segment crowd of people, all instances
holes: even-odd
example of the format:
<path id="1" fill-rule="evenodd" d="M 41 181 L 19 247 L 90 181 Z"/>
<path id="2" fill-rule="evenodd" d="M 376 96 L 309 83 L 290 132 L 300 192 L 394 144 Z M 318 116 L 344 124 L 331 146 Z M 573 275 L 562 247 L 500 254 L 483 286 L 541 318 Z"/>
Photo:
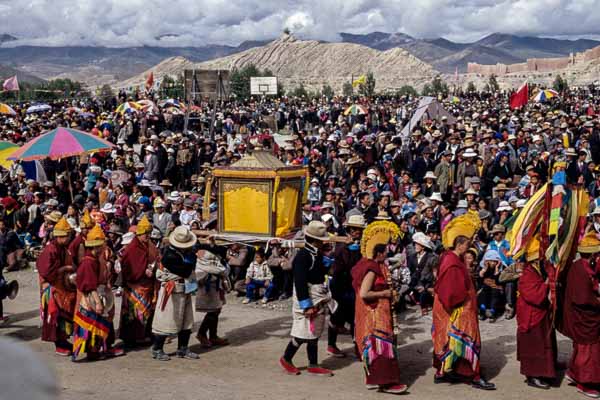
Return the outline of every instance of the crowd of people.
<path id="1" fill-rule="evenodd" d="M 440 100 L 449 113 L 436 118 L 426 115 L 404 135 L 399 134 L 418 105 L 413 97 L 254 100 L 221 102 L 214 111 L 210 102 L 193 105 L 194 119 L 185 125 L 183 106 L 175 101 L 116 112 L 119 103 L 138 100 L 123 93 L 110 101 L 86 100 L 55 102 L 49 112 L 25 114 L 26 107 L 16 106 L 17 116 L 0 116 L 0 139 L 22 144 L 57 125 L 80 129 L 115 143 L 113 151 L 42 163 L 47 179 L 43 182 L 30 178 L 18 160 L 1 174 L 0 256 L 4 272 L 20 269 L 28 258 L 35 259 L 40 279 L 43 340 L 55 343 L 56 354 L 77 358 L 85 352 L 88 359 L 122 355 L 127 348 L 151 345 L 154 360 L 170 360 L 163 346 L 170 336 L 178 336 L 177 357 L 195 359 L 199 356 L 188 349 L 196 311 L 206 313 L 195 338 L 205 347 L 228 345 L 227 339 L 218 335 L 219 316 L 230 290 L 236 290 L 244 304 L 293 299 L 292 337 L 279 363 L 288 374 L 300 374 L 292 360 L 301 345 L 306 343 L 310 374 L 333 375 L 318 364 L 318 337 L 327 332 L 327 352 L 336 357 L 349 356 L 337 347 L 337 335 L 350 332 L 356 341 L 358 357 L 365 363 L 367 388 L 390 393 L 404 393 L 394 342 L 394 316 L 409 307 L 433 318 L 435 383 L 464 381 L 481 390 L 496 388 L 481 376 L 479 324 L 517 317 L 520 369 L 531 387 L 548 389 L 556 378 L 556 344 L 548 299 L 549 286 L 533 241 L 526 257 L 514 259 L 506 235 L 519 212 L 559 167 L 565 171 L 568 185 L 585 188 L 591 199 L 585 239 L 580 243 L 578 260 L 571 266 L 565 294 L 566 333 L 574 340 L 574 353 L 566 376 L 587 396 L 600 398 L 600 263 L 595 262 L 600 253 L 600 95 L 591 88 L 568 92 L 550 102 L 531 104 L 521 110 L 510 110 L 506 93 L 462 93 L 459 102 Z M 193 232 L 215 228 L 215 220 L 201 211 L 217 215 L 217 188 L 205 186 L 213 167 L 232 165 L 258 146 L 272 152 L 287 165 L 305 165 L 310 175 L 306 204 L 302 204 L 303 248 L 288 248 L 276 237 L 259 247 L 220 242 L 213 237 L 198 239 Z M 364 249 L 369 226 L 386 232 L 385 239 Z M 114 296 L 122 296 L 118 336 L 114 329 Z M 331 236 L 348 238 L 345 243 L 330 243 Z M 358 103 L 362 112 L 344 112 Z M 115 346 L 118 337 L 125 346 Z"/>

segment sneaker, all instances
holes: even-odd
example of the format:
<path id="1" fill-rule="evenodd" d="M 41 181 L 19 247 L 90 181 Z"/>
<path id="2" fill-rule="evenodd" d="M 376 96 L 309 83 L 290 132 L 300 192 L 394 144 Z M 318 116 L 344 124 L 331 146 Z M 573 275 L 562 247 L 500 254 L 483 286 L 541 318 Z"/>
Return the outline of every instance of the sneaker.
<path id="1" fill-rule="evenodd" d="M 182 358 L 188 359 L 192 359 L 194 360 L 199 359 L 199 355 L 191 351 L 187 348 L 182 348 L 184 349 L 178 349 L 176 352 L 177 357 Z"/>
<path id="2" fill-rule="evenodd" d="M 262 304 L 265 305 L 268 303 L 269 299 L 265 298 L 262 298 L 261 301 Z"/>
<path id="3" fill-rule="evenodd" d="M 247 298 L 245 298 L 242 302 L 242 304 L 249 304 L 251 300 Z"/>
<path id="4" fill-rule="evenodd" d="M 345 358 L 346 356 L 346 354 L 340 350 L 340 349 L 335 346 L 328 346 L 327 349 L 327 353 L 337 358 Z"/>
<path id="5" fill-rule="evenodd" d="M 112 347 L 108 349 L 107 354 L 108 356 L 113 357 L 117 357 L 125 355 L 125 352 L 123 348 L 119 347 Z"/>
<path id="6" fill-rule="evenodd" d="M 587 387 L 581 384 L 577 384 L 577 391 L 588 397 L 593 398 L 600 398 L 600 391 Z"/>
<path id="7" fill-rule="evenodd" d="M 380 388 L 380 391 L 385 393 L 394 394 L 400 394 L 404 393 L 408 390 L 408 386 L 403 384 L 396 384 L 398 385 L 394 385 Z"/>
<path id="8" fill-rule="evenodd" d="M 308 367 L 307 370 L 308 374 L 316 376 L 330 377 L 334 375 L 332 371 L 328 369 L 320 367 Z"/>
<path id="9" fill-rule="evenodd" d="M 196 337 L 200 343 L 203 348 L 211 348 L 213 344 L 212 344 L 211 340 L 208 339 L 208 337 L 199 333 L 199 334 L 196 335 Z"/>
<path id="10" fill-rule="evenodd" d="M 293 365 L 292 363 L 287 361 L 282 357 L 279 361 L 280 366 L 282 367 L 287 374 L 294 375 L 300 375 L 300 370 Z"/>
<path id="11" fill-rule="evenodd" d="M 573 377 L 572 378 L 568 372 L 564 375 L 565 380 L 567 381 L 569 385 L 577 385 L 577 384 L 576 380 Z"/>
<path id="12" fill-rule="evenodd" d="M 369 390 L 375 390 L 379 389 L 379 385 L 373 384 L 365 384 L 366 389 Z"/>
<path id="13" fill-rule="evenodd" d="M 281 300 L 281 301 L 289 299 L 292 296 L 285 294 L 281 294 L 283 295 L 279 296 L 279 300 Z"/>
<path id="14" fill-rule="evenodd" d="M 225 338 L 216 337 L 210 339 L 210 343 L 214 346 L 226 346 L 230 344 L 230 342 Z"/>
<path id="15" fill-rule="evenodd" d="M 485 317 L 488 318 L 493 318 L 494 315 L 493 315 L 492 311 L 488 309 L 489 310 L 485 310 Z"/>
<path id="16" fill-rule="evenodd" d="M 152 358 L 157 360 L 160 361 L 169 361 L 170 359 L 169 355 L 168 355 L 162 350 L 156 350 L 152 349 Z"/>
<path id="17" fill-rule="evenodd" d="M 64 357 L 67 357 L 72 355 L 72 351 L 70 349 L 64 348 L 56 347 L 55 352 L 56 355 Z"/>

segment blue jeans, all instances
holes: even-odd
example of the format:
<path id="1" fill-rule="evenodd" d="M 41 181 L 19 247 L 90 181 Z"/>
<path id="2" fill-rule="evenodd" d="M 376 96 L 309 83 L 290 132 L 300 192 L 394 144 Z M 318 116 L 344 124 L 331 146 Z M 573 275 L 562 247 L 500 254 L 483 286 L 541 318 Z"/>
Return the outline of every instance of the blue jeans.
<path id="1" fill-rule="evenodd" d="M 255 291 L 261 288 L 265 288 L 265 285 L 267 281 L 259 280 L 252 279 L 251 282 L 246 285 L 246 298 L 253 300 L 255 297 Z M 263 297 L 267 299 L 272 299 L 272 293 L 275 288 L 273 281 L 270 281 L 268 287 L 267 286 Z"/>

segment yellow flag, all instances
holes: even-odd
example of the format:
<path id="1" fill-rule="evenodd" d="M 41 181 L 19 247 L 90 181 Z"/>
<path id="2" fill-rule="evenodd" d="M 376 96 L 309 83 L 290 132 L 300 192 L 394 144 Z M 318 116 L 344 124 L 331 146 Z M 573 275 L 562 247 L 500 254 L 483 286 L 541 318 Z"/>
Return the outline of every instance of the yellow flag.
<path id="1" fill-rule="evenodd" d="M 366 75 L 362 75 L 352 82 L 352 86 L 355 87 L 359 86 L 360 85 L 366 84 Z"/>

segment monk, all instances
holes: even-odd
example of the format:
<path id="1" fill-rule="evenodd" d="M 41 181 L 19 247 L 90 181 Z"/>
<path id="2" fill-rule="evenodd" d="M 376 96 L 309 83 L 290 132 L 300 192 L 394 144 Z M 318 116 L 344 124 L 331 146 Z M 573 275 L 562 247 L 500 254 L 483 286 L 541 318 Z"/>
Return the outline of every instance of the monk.
<path id="1" fill-rule="evenodd" d="M 573 339 L 573 352 L 568 370 L 565 376 L 567 380 L 576 385 L 578 392 L 592 398 L 600 398 L 600 291 L 599 287 L 600 277 L 600 241 L 596 236 L 595 232 L 591 232 L 583 238 L 578 247 L 578 251 L 581 257 L 571 265 L 567 277 L 563 314 L 563 327 L 565 335 Z"/>
<path id="2" fill-rule="evenodd" d="M 517 358 L 521 364 L 521 374 L 526 375 L 526 382 L 529 386 L 541 389 L 549 389 L 551 383 L 556 377 L 557 342 L 555 332 L 552 325 L 552 306 L 548 299 L 549 293 L 548 277 L 546 272 L 539 262 L 539 243 L 538 239 L 533 239 L 529 245 L 525 256 L 527 261 L 518 282 L 517 319 Z"/>
<path id="3" fill-rule="evenodd" d="M 495 385 L 481 378 L 479 361 L 481 342 L 478 321 L 477 295 L 468 270 L 463 260 L 463 256 L 470 248 L 473 231 L 463 234 L 454 235 L 451 248 L 443 253 L 441 257 L 437 283 L 434 288 L 435 297 L 433 311 L 433 325 L 432 334 L 434 349 L 434 366 L 437 371 L 434 378 L 434 383 L 451 383 L 463 381 L 470 382 L 473 388 L 485 390 L 495 390 Z M 461 225 L 459 220 L 458 224 L 448 225 L 446 229 L 452 229 Z"/>
<path id="4" fill-rule="evenodd" d="M 136 237 L 125 247 L 121 261 L 121 269 L 123 284 L 123 288 L 120 327 L 120 337 L 129 348 L 150 343 L 152 319 L 156 301 L 156 287 L 155 270 L 161 257 L 159 251 L 150 239 L 152 227 L 145 215 L 136 227 Z"/>
<path id="5" fill-rule="evenodd" d="M 71 242 L 69 246 L 69 251 L 72 257 L 74 267 L 77 268 L 81 259 L 82 259 L 85 251 L 84 247 L 84 243 L 89 230 L 93 228 L 96 222 L 91 218 L 88 209 L 86 209 L 83 216 L 80 221 L 80 231 Z"/>
<path id="6" fill-rule="evenodd" d="M 105 250 L 105 236 L 100 225 L 95 225 L 88 234 L 84 242 L 85 252 L 78 269 L 76 281 L 77 289 L 77 305 L 73 320 L 74 324 L 74 336 L 72 358 L 74 362 L 83 353 L 87 353 L 87 359 L 91 361 L 96 360 L 103 356 L 117 356 L 125 354 L 121 349 L 113 347 L 115 338 L 113 322 L 114 312 L 114 299 L 110 283 L 111 272 L 103 258 L 102 254 Z"/>
<path id="7" fill-rule="evenodd" d="M 71 258 L 67 248 L 70 239 L 71 227 L 63 216 L 56 224 L 53 231 L 53 238 L 43 249 L 37 260 L 37 267 L 39 274 L 41 296 L 42 340 L 55 343 L 55 354 L 62 356 L 70 356 L 72 345 L 67 341 L 73 332 L 73 316 L 75 308 L 76 299 L 75 276 Z"/>

